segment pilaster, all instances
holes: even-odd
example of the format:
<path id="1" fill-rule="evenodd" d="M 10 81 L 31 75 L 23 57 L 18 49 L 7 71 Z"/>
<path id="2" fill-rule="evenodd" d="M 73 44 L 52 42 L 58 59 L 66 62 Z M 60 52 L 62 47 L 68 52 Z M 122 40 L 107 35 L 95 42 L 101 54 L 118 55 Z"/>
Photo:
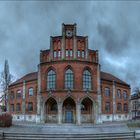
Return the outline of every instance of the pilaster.
<path id="1" fill-rule="evenodd" d="M 115 119 L 114 116 L 116 112 L 116 107 L 115 94 L 115 81 L 113 79 L 113 85 L 112 90 L 113 88 L 112 95 L 112 121 L 116 120 Z"/>
<path id="2" fill-rule="evenodd" d="M 58 124 L 62 124 L 62 103 L 58 103 Z"/>
<path id="3" fill-rule="evenodd" d="M 24 119 L 25 121 L 25 117 L 26 105 L 25 101 L 26 99 L 25 100 L 26 94 L 26 83 L 24 79 L 23 82 L 23 94 L 22 99 L 23 97 L 22 102 L 22 114 L 24 115 Z"/>
<path id="4" fill-rule="evenodd" d="M 65 42 L 65 37 L 64 24 L 62 24 L 62 34 L 61 47 L 62 55 L 62 59 L 64 59 L 65 50 L 64 46 Z"/>
<path id="5" fill-rule="evenodd" d="M 77 119 L 76 117 L 76 122 L 79 126 L 81 123 L 81 105 L 79 101 L 76 103 L 76 115 Z"/>
<path id="6" fill-rule="evenodd" d="M 97 100 L 98 106 L 97 104 L 98 112 L 98 123 L 102 123 L 101 116 L 101 106 L 102 108 L 101 102 L 102 98 L 101 100 L 101 88 L 100 90 L 101 86 L 101 82 L 100 78 L 101 80 L 100 75 L 100 66 L 98 63 L 97 70 Z"/>
<path id="7" fill-rule="evenodd" d="M 50 37 L 50 53 L 49 60 L 51 61 L 53 57 L 53 46 L 52 37 Z"/>

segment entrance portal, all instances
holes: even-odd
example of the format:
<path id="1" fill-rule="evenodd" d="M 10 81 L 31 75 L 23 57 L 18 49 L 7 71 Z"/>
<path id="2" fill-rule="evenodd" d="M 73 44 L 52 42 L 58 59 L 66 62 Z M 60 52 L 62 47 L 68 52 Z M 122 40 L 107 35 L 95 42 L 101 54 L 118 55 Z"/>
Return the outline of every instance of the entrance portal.
<path id="1" fill-rule="evenodd" d="M 69 97 L 64 101 L 63 106 L 63 122 L 66 123 L 75 123 L 76 113 L 76 106 L 74 100 L 71 98 Z"/>

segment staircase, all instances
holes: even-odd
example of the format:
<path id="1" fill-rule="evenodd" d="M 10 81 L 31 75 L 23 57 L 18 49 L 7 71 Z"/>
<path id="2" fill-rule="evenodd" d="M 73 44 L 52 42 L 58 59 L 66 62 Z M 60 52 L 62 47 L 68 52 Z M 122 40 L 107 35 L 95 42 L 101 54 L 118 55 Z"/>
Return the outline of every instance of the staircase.
<path id="1" fill-rule="evenodd" d="M 116 140 L 134 140 L 135 133 L 133 132 L 127 132 L 111 133 L 97 133 L 95 134 L 96 133 L 90 134 L 65 134 L 67 133 L 63 134 L 51 134 L 47 133 L 49 134 L 39 133 L 38 131 L 38 134 L 34 133 L 30 133 L 29 131 L 29 133 L 10 132 L 3 132 L 2 135 L 2 139 L 7 140 L 102 140 L 100 139 L 107 140 L 113 139 Z"/>

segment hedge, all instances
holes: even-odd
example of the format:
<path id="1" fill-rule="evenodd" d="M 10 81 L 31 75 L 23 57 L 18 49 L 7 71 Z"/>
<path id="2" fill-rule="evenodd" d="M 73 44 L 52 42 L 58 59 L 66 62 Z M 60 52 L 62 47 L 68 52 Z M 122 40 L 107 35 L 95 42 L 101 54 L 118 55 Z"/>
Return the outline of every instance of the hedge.
<path id="1" fill-rule="evenodd" d="M 12 124 L 12 115 L 7 113 L 3 113 L 1 114 L 0 115 L 0 127 L 10 127 Z"/>

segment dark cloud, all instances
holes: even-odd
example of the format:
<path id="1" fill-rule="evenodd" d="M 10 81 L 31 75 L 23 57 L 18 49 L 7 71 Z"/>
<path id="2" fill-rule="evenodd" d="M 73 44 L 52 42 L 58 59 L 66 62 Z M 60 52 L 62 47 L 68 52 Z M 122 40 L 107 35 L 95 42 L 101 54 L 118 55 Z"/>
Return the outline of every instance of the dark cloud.
<path id="1" fill-rule="evenodd" d="M 9 61 L 11 71 L 15 76 L 19 77 L 26 73 L 37 70 L 37 65 L 39 62 L 39 54 L 41 49 L 48 49 L 50 46 L 50 36 L 59 35 L 61 34 L 61 23 L 77 23 L 77 28 L 78 34 L 83 35 L 88 35 L 89 39 L 89 48 L 92 49 L 99 50 L 100 57 L 100 61 L 102 68 L 102 70 L 110 72 L 115 75 L 119 77 L 134 86 L 139 83 L 140 75 L 139 71 L 140 67 L 139 65 L 140 43 L 139 36 L 140 38 L 140 2 L 102 2 L 90 1 L 86 2 L 82 1 L 69 2 L 63 1 L 52 1 L 54 2 L 46 1 L 20 1 L 8 2 L 0 1 L 0 68 L 0 72 L 2 69 L 4 61 L 6 57 Z"/>

